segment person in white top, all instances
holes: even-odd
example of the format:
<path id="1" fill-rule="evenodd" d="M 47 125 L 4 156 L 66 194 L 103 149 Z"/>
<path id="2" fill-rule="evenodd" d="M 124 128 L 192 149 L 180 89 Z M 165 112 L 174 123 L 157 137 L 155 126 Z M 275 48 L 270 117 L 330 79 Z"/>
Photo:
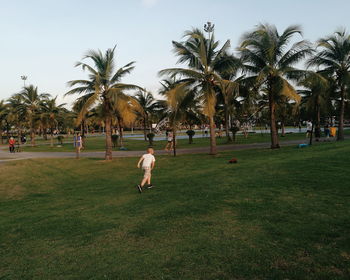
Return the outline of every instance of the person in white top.
<path id="1" fill-rule="evenodd" d="M 310 138 L 312 131 L 312 122 L 308 120 L 306 123 L 307 129 L 306 137 L 309 138 Z"/>
<path id="2" fill-rule="evenodd" d="M 155 165 L 155 158 L 153 154 L 154 154 L 154 150 L 152 148 L 148 148 L 147 150 L 147 154 L 144 154 L 139 160 L 137 166 L 139 169 L 141 166 L 141 162 L 142 164 L 142 168 L 144 171 L 144 176 L 141 182 L 141 184 L 137 185 L 137 187 L 140 193 L 142 193 L 142 189 L 147 182 L 148 186 L 149 189 L 153 187 L 153 186 L 151 183 L 151 172 Z"/>
<path id="3" fill-rule="evenodd" d="M 172 132 L 169 131 L 168 134 L 167 139 L 167 143 L 165 149 L 165 150 L 169 152 L 169 151 L 173 150 L 173 136 Z"/>

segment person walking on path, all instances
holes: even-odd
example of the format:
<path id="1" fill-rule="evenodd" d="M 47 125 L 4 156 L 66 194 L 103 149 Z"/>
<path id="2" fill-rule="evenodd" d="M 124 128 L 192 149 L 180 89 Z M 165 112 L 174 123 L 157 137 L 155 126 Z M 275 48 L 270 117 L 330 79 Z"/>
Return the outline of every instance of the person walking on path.
<path id="1" fill-rule="evenodd" d="M 9 145 L 9 149 L 10 153 L 15 153 L 15 142 L 16 142 L 14 138 L 12 137 L 11 136 L 8 142 Z"/>
<path id="2" fill-rule="evenodd" d="M 144 172 L 144 176 L 140 184 L 137 185 L 138 190 L 141 194 L 143 188 L 146 183 L 148 184 L 148 189 L 154 188 L 153 187 L 153 185 L 151 183 L 151 172 L 153 169 L 155 165 L 155 161 L 154 152 L 153 148 L 148 148 L 147 150 L 147 154 L 142 155 L 138 162 L 137 167 L 140 168 L 142 163 L 142 168 Z"/>
<path id="3" fill-rule="evenodd" d="M 76 137 L 75 135 L 73 139 L 74 143 L 74 146 L 76 150 L 76 158 L 78 159 L 80 158 L 80 154 L 82 146 L 82 136 L 81 138 L 79 131 L 76 135 Z"/>
<path id="4" fill-rule="evenodd" d="M 165 150 L 169 152 L 173 149 L 173 135 L 171 131 L 169 133 L 168 131 L 167 142 L 165 149 Z"/>

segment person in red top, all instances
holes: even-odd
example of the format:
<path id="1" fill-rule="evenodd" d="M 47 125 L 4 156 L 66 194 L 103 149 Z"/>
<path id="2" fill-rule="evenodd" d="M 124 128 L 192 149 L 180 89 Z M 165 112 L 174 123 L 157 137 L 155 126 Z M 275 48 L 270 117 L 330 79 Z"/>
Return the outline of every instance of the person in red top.
<path id="1" fill-rule="evenodd" d="M 10 153 L 14 153 L 15 151 L 15 139 L 12 137 L 11 136 L 8 142 L 9 146 L 9 149 Z"/>

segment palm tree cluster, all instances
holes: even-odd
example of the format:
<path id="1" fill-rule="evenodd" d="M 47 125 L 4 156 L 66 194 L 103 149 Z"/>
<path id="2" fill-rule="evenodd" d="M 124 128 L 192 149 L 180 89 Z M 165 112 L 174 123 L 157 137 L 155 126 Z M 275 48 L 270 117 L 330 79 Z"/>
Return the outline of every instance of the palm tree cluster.
<path id="1" fill-rule="evenodd" d="M 6 130 L 6 137 L 15 136 L 21 137 L 29 133 L 31 145 L 34 146 L 36 135 L 41 134 L 46 140 L 48 133 L 51 137 L 51 146 L 53 146 L 53 136 L 56 131 L 65 130 L 67 126 L 67 116 L 69 115 L 69 111 L 63 106 L 66 104 L 57 104 L 57 96 L 53 97 L 47 93 L 39 93 L 38 88 L 32 85 L 24 86 L 20 92 L 12 95 L 6 102 L 2 101 L 0 103 L 0 133 L 2 144 L 3 142 L 3 134 Z"/>
<path id="2" fill-rule="evenodd" d="M 315 125 L 316 131 L 320 131 L 321 117 L 324 123 L 337 114 L 338 128 L 337 140 L 344 140 L 344 120 L 345 110 L 348 106 L 350 62 L 350 36 L 344 31 L 337 31 L 334 35 L 319 40 L 315 47 L 309 42 L 303 39 L 297 40 L 296 35 L 303 36 L 300 26 L 290 26 L 280 34 L 275 26 L 266 24 L 259 25 L 253 30 L 244 34 L 235 54 L 230 51 L 230 42 L 226 41 L 222 46 L 214 38 L 214 31 L 209 22 L 204 29 L 208 36 L 198 28 L 185 32 L 183 42 L 173 41 L 174 52 L 179 59 L 178 63 L 185 67 L 165 69 L 159 72 L 161 76 L 167 76 L 174 80 L 173 86 L 169 88 L 167 96 L 169 108 L 178 108 L 187 94 L 199 103 L 201 111 L 210 127 L 210 154 L 216 154 L 215 127 L 220 124 L 224 123 L 228 141 L 232 140 L 228 131 L 236 132 L 239 128 L 240 124 L 252 121 L 269 122 L 272 149 L 279 148 L 279 140 L 277 122 L 281 125 L 283 137 L 285 123 L 297 124 L 302 120 L 311 120 Z M 296 68 L 302 63 L 307 64 L 304 69 Z M 174 125 L 175 121 L 177 115 L 173 113 Z M 174 107 L 176 96 L 178 104 Z"/>
<path id="3" fill-rule="evenodd" d="M 311 120 L 316 133 L 321 130 L 321 126 L 336 116 L 338 127 L 337 140 L 344 140 L 344 118 L 350 115 L 349 109 L 350 59 L 350 36 L 344 31 L 339 31 L 312 44 L 303 38 L 300 26 L 290 26 L 280 33 L 275 26 L 267 24 L 257 25 L 255 29 L 243 35 L 238 47 L 233 51 L 228 40 L 221 44 L 215 39 L 214 26 L 209 21 L 202 30 L 195 28 L 184 33 L 183 41 L 172 41 L 173 49 L 180 66 L 159 71 L 161 88 L 158 93 L 160 98 L 156 99 L 154 94 L 135 84 L 123 83 L 122 79 L 135 68 L 135 62 L 131 62 L 119 68 L 116 67 L 115 47 L 104 52 L 91 50 L 75 65 L 87 73 L 87 78 L 69 81 L 67 85 L 71 88 L 65 95 L 78 94 L 71 111 L 66 109 L 48 94 L 39 93 L 37 87 L 30 85 L 7 100 L 0 102 L 0 132 L 7 131 L 7 137 L 13 129 L 19 133 L 30 132 L 32 146 L 35 145 L 35 136 L 40 133 L 44 135 L 50 134 L 52 140 L 54 131 L 81 130 L 84 139 L 85 132 L 98 127 L 105 133 L 106 150 L 105 155 L 106 161 L 112 159 L 112 135 L 117 133 L 122 146 L 123 129 L 136 127 L 143 130 L 145 141 L 153 129 L 153 124 L 166 121 L 167 128 L 172 130 L 174 144 L 179 127 L 208 126 L 210 133 L 210 153 L 216 155 L 216 134 L 218 126 L 223 129 L 229 142 L 234 141 L 235 133 L 242 128 L 245 132 L 249 124 L 263 124 L 269 127 L 271 138 L 271 149 L 279 148 L 278 123 L 282 129 L 283 137 L 285 125 L 290 124 L 298 125 L 301 121 Z"/>

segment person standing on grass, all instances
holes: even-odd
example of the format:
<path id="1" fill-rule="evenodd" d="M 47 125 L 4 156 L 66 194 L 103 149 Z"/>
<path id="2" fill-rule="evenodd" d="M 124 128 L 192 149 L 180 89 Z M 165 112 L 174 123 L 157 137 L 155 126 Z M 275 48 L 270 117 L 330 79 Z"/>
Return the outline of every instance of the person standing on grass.
<path id="1" fill-rule="evenodd" d="M 312 131 L 312 123 L 311 121 L 307 121 L 306 126 L 307 126 L 307 130 L 306 137 L 309 138 L 311 137 Z"/>
<path id="2" fill-rule="evenodd" d="M 75 135 L 73 139 L 74 143 L 74 146 L 76 150 L 76 158 L 79 159 L 82 146 L 82 136 L 81 138 L 79 131 L 76 135 L 76 137 Z"/>
<path id="3" fill-rule="evenodd" d="M 173 135 L 171 131 L 169 131 L 168 134 L 167 139 L 167 143 L 165 149 L 165 150 L 169 152 L 170 151 L 173 149 Z"/>
<path id="4" fill-rule="evenodd" d="M 141 184 L 138 184 L 137 187 L 139 192 L 142 193 L 142 189 L 147 182 L 148 186 L 148 190 L 149 189 L 153 188 L 153 185 L 151 183 L 151 172 L 155 165 L 155 158 L 153 154 L 154 154 L 154 150 L 152 148 L 148 148 L 147 150 L 147 154 L 144 154 L 139 160 L 137 166 L 139 169 L 141 166 L 141 162 L 142 164 L 142 168 L 144 172 L 144 176 L 141 182 Z"/>
<path id="5" fill-rule="evenodd" d="M 15 153 L 15 142 L 16 142 L 14 138 L 12 137 L 10 137 L 9 141 L 8 139 L 9 149 L 10 153 Z"/>

